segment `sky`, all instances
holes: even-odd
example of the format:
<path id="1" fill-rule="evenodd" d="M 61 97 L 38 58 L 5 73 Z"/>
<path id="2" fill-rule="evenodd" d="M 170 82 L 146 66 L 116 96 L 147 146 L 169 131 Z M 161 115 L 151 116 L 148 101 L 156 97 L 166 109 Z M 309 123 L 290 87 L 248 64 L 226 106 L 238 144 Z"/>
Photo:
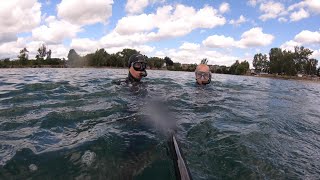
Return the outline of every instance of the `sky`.
<path id="1" fill-rule="evenodd" d="M 125 48 L 133 48 L 148 56 L 169 57 L 175 62 L 186 63 L 198 63 L 204 58 L 209 59 L 209 64 L 230 65 L 236 60 L 246 60 L 251 63 L 254 55 L 261 52 L 267 54 L 271 48 L 278 47 L 289 50 L 293 50 L 294 46 L 303 46 L 314 51 L 312 58 L 320 59 L 320 0 L 174 0 L 44 0 L 0 0 L 0 58 L 16 58 L 22 48 L 26 47 L 29 51 L 29 58 L 35 58 L 37 48 L 44 43 L 52 52 L 52 57 L 66 58 L 70 49 L 74 49 L 81 55 L 94 52 L 98 49 L 104 48 L 108 53 L 115 53 Z"/>

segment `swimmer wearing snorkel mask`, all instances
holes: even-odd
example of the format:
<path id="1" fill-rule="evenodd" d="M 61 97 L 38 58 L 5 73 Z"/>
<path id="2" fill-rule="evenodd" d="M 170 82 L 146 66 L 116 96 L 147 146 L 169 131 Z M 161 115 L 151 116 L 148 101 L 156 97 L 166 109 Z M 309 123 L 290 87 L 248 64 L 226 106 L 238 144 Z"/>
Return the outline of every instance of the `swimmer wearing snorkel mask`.
<path id="1" fill-rule="evenodd" d="M 146 68 L 147 66 L 147 62 L 145 56 L 144 56 L 140 54 L 135 54 L 131 55 L 128 61 L 128 67 L 129 69 L 128 76 L 126 79 L 118 80 L 114 80 L 111 82 L 118 85 L 125 84 L 129 84 L 127 83 L 134 84 L 139 84 L 142 78 L 147 76 Z"/>
<path id="2" fill-rule="evenodd" d="M 140 82 L 140 81 L 142 78 L 147 76 L 146 68 L 147 64 L 146 60 L 144 56 L 140 54 L 134 54 L 131 56 L 130 57 L 128 62 L 129 70 L 128 76 L 126 80 L 128 82 Z"/>
<path id="3" fill-rule="evenodd" d="M 205 64 L 199 64 L 196 69 L 195 72 L 195 76 L 197 84 L 201 85 L 205 85 L 210 83 L 211 81 L 211 75 L 212 77 L 209 66 Z"/>

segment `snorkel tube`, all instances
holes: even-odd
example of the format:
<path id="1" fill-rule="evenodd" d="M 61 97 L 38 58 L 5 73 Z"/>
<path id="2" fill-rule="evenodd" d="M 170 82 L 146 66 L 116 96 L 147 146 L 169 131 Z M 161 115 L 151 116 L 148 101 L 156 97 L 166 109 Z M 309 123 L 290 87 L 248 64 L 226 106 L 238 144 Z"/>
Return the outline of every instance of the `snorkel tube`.
<path id="1" fill-rule="evenodd" d="M 178 180 L 191 180 L 192 178 L 190 174 L 189 170 L 187 167 L 183 157 L 182 152 L 180 149 L 177 141 L 174 134 L 172 134 L 169 139 L 168 142 L 170 153 L 171 154 L 174 165 L 176 178 Z"/>
<path id="2" fill-rule="evenodd" d="M 142 70 L 144 71 L 141 71 L 140 75 L 143 77 L 146 77 L 147 75 L 147 74 L 146 70 Z"/>

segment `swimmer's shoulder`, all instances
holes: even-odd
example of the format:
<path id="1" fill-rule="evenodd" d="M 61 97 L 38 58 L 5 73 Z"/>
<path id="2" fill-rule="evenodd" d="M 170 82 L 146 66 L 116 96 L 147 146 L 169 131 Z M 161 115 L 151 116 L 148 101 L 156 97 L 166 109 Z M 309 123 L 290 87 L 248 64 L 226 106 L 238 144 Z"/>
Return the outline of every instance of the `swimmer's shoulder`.
<path id="1" fill-rule="evenodd" d="M 129 80 L 128 82 L 128 78 L 124 78 L 126 79 L 122 79 L 112 80 L 111 84 L 112 82 L 112 84 L 121 85 L 128 84 Z"/>

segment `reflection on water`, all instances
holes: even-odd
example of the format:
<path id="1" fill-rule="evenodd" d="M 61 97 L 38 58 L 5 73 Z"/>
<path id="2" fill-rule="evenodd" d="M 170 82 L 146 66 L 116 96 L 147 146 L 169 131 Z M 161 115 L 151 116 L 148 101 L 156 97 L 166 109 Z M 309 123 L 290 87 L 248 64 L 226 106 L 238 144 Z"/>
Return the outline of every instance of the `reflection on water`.
<path id="1" fill-rule="evenodd" d="M 188 165 L 194 179 L 317 179 L 320 173 L 320 123 L 320 85 L 312 83 L 214 74 L 213 81 L 209 86 L 201 87 L 195 85 L 193 73 L 184 72 L 150 71 L 143 84 L 136 86 L 120 86 L 113 84 L 112 80 L 126 77 L 127 70 L 101 69 L 0 69 L 0 179 L 132 179 L 174 179 L 174 171 L 172 162 L 168 154 L 166 141 L 168 132 L 175 131 L 180 142 Z"/>

